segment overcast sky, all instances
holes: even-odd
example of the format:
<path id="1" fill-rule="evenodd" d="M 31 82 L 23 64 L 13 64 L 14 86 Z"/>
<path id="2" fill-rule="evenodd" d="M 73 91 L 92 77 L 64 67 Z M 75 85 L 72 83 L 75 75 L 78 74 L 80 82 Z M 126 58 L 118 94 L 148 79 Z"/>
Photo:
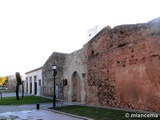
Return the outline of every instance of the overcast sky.
<path id="1" fill-rule="evenodd" d="M 86 31 L 96 25 L 105 26 L 109 25 L 113 27 L 117 25 L 126 24 L 143 23 L 160 16 L 159 12 L 160 10 L 160 4 L 159 0 L 0 0 L 0 65 L 0 76 L 16 74 L 14 73 L 18 71 L 24 76 L 24 73 L 42 66 L 53 52 L 60 52 L 69 53 L 79 49 L 84 45 L 87 41 Z"/>

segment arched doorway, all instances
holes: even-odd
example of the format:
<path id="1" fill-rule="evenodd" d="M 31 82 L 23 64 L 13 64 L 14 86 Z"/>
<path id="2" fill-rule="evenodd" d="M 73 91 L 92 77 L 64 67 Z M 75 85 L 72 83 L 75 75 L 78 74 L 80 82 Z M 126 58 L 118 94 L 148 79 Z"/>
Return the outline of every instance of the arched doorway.
<path id="1" fill-rule="evenodd" d="M 81 101 L 81 89 L 80 78 L 77 72 L 75 72 L 77 71 L 73 72 L 72 77 L 72 101 Z"/>

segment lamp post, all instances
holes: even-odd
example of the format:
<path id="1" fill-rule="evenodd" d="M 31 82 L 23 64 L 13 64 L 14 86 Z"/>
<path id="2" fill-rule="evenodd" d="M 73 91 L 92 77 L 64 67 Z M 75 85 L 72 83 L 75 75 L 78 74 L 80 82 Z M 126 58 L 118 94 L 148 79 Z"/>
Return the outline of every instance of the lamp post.
<path id="1" fill-rule="evenodd" d="M 54 110 L 56 105 L 56 101 L 55 88 L 55 77 L 57 73 L 57 65 L 56 67 L 55 62 L 52 66 L 52 75 L 54 79 L 54 85 L 53 98 L 53 108 Z"/>

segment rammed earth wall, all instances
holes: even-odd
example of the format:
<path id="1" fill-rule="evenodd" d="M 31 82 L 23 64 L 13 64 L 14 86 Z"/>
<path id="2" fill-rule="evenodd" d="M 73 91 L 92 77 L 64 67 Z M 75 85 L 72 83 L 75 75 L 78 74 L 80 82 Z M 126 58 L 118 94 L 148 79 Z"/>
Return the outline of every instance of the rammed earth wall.
<path id="1" fill-rule="evenodd" d="M 67 78 L 68 84 L 64 89 L 64 98 L 71 101 L 80 101 L 86 104 L 92 105 L 103 106 L 109 106 L 125 108 L 133 109 L 137 109 L 151 111 L 160 111 L 160 45 L 160 21 L 153 21 L 148 23 L 131 25 L 124 25 L 118 26 L 112 29 L 110 27 L 106 27 L 91 40 L 83 46 L 83 48 L 70 54 L 63 54 L 53 53 L 46 63 L 45 63 L 43 68 L 44 82 L 44 95 L 52 96 L 53 89 L 51 73 L 48 71 L 51 69 L 51 65 L 55 60 L 59 66 L 57 79 L 60 81 Z"/>

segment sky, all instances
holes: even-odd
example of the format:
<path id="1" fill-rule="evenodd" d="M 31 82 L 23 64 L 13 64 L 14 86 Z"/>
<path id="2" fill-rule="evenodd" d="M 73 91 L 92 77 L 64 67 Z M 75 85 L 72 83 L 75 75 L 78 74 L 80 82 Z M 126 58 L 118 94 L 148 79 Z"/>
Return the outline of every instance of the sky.
<path id="1" fill-rule="evenodd" d="M 86 31 L 91 28 L 97 25 L 102 26 L 108 26 L 108 25 L 112 27 L 123 24 L 132 24 L 148 22 L 148 21 L 160 16 L 159 14 L 160 8 L 159 6 L 160 2 L 159 0 L 0 0 L 0 76 L 12 75 L 16 72 L 20 72 L 24 76 L 26 72 L 41 67 L 46 62 L 50 55 L 54 52 L 70 53 L 82 48 L 87 41 Z"/>

